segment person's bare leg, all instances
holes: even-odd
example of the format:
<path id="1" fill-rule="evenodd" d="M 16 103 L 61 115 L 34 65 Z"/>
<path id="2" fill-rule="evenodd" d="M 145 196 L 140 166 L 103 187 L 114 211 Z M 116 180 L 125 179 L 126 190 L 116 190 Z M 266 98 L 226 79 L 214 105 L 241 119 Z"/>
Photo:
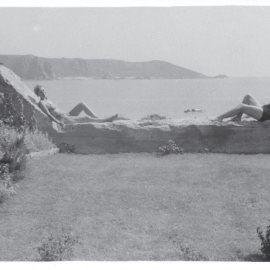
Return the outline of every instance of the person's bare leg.
<path id="1" fill-rule="evenodd" d="M 215 121 L 219 121 L 222 122 L 223 120 L 224 119 L 237 116 L 241 114 L 242 115 L 243 113 L 254 118 L 254 119 L 258 120 L 262 117 L 263 113 L 263 111 L 262 107 L 251 105 L 241 104 L 231 110 L 221 115 L 214 119 L 211 120 Z"/>
<path id="2" fill-rule="evenodd" d="M 113 116 L 102 119 L 98 119 L 94 118 L 92 119 L 99 120 L 101 121 L 99 122 L 111 122 L 117 119 L 118 118 L 118 114 L 114 115 Z"/>
<path id="3" fill-rule="evenodd" d="M 64 120 L 65 124 L 85 124 L 93 122 L 94 123 L 111 122 L 118 118 L 118 114 L 117 114 L 110 117 L 104 118 L 93 118 L 89 116 L 66 116 Z"/>
<path id="4" fill-rule="evenodd" d="M 243 98 L 242 104 L 250 105 L 260 107 L 262 107 L 260 103 L 253 95 L 249 94 L 247 94 L 246 96 L 245 94 L 244 100 Z M 238 115 L 235 116 L 230 120 L 235 121 L 241 121 L 242 115 L 243 113 L 240 112 Z"/>
<path id="5" fill-rule="evenodd" d="M 115 120 L 116 118 L 117 120 L 118 114 L 112 116 L 111 117 L 103 118 L 93 118 L 88 116 L 88 122 L 94 122 L 98 123 L 107 122 L 111 122 Z"/>
<path id="6" fill-rule="evenodd" d="M 77 104 L 69 113 L 70 116 L 77 116 L 82 112 L 84 111 L 87 115 L 93 118 L 98 118 L 98 117 L 86 104 L 81 102 L 82 103 Z"/>

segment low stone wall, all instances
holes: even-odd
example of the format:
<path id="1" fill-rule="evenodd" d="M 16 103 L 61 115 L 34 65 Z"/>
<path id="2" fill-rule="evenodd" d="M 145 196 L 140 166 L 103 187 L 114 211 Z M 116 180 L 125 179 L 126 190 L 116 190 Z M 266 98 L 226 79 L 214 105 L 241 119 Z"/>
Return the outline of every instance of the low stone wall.
<path id="1" fill-rule="evenodd" d="M 56 123 L 52 123 L 50 119 L 42 112 L 38 106 L 38 99 L 33 92 L 22 82 L 20 78 L 11 71 L 2 65 L 0 65 L 0 93 L 7 93 L 12 96 L 16 108 L 16 112 L 23 112 L 26 117 L 35 117 L 38 129 L 47 132 L 57 144 L 66 143 L 72 147 L 74 144 L 76 153 L 85 154 L 119 153 L 130 152 L 152 152 L 156 151 L 158 147 L 165 145 L 170 140 L 174 140 L 182 148 L 188 152 L 204 152 L 247 154 L 270 153 L 270 124 L 253 121 L 245 121 L 237 123 L 212 123 L 208 120 L 184 119 L 149 121 L 142 121 L 120 120 L 112 123 L 80 124 L 72 126 L 68 126 L 63 129 L 59 128 Z"/>
<path id="2" fill-rule="evenodd" d="M 186 151 L 195 153 L 202 152 L 224 153 L 247 154 L 270 153 L 270 142 L 269 138 L 270 132 L 270 123 L 262 123 L 255 121 L 244 121 L 236 123 L 232 122 L 224 123 L 213 123 L 206 120 L 179 119 L 177 120 L 143 121 L 116 121 L 112 123 L 93 124 L 89 124 L 73 126 L 68 126 L 65 132 L 57 134 L 54 138 L 57 143 L 64 142 L 75 146 L 76 153 L 85 154 L 121 153 L 128 152 L 152 152 L 156 151 L 158 147 L 165 145 L 169 140 L 173 140 L 182 148 Z"/>

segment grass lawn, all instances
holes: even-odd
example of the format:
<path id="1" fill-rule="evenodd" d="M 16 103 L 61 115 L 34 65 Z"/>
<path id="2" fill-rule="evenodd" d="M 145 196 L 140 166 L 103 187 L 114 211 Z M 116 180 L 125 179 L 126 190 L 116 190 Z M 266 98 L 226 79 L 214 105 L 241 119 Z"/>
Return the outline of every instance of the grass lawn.
<path id="1" fill-rule="evenodd" d="M 80 241 L 74 248 L 74 260 L 183 260 L 180 246 L 189 247 L 196 253 L 213 260 L 225 261 L 250 260 L 259 252 L 260 242 L 256 230 L 259 225 L 264 231 L 270 217 L 270 160 L 268 155 L 241 155 L 195 154 L 173 155 L 158 157 L 152 154 L 84 155 L 57 154 L 53 156 L 29 161 L 25 179 L 17 184 L 18 194 L 12 197 L 0 206 L 0 260 L 34 260 L 38 258 L 37 248 L 52 233 L 58 235 L 70 230 Z"/>

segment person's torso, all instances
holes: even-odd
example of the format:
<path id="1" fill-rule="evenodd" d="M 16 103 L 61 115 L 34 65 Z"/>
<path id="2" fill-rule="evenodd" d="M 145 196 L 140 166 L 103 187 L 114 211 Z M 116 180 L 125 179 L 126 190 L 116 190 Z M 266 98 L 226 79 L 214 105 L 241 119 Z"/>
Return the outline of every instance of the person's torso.
<path id="1" fill-rule="evenodd" d="M 59 118 L 63 118 L 65 116 L 65 112 L 61 110 L 50 100 L 47 99 L 42 101 L 43 103 L 49 111 L 53 116 L 59 119 Z"/>

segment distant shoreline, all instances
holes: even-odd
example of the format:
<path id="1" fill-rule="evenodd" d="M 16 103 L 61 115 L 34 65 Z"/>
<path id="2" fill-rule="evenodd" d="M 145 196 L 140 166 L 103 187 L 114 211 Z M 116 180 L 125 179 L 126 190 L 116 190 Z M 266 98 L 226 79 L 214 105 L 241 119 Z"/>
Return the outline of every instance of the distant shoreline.
<path id="1" fill-rule="evenodd" d="M 58 77 L 60 78 L 44 79 L 21 79 L 24 81 L 50 81 L 69 80 L 93 80 L 98 81 L 96 80 L 103 81 L 143 81 L 162 80 L 167 80 L 171 81 L 186 80 L 208 80 L 216 79 L 214 80 L 220 79 L 224 80 L 223 79 L 233 78 L 235 77 L 218 78 L 214 77 L 200 78 L 185 78 L 181 79 L 173 78 L 150 78 L 146 79 L 142 78 L 132 78 L 134 77 L 126 78 L 121 78 L 123 79 L 116 78 L 112 78 L 104 79 L 100 78 L 82 77 Z M 248 77 L 242 77 L 245 78 L 250 78 Z M 243 78 L 238 78 L 241 79 Z"/>
<path id="2" fill-rule="evenodd" d="M 136 79 L 151 79 L 155 78 L 162 79 L 184 79 L 209 78 L 209 76 L 203 74 L 165 61 L 158 60 L 154 60 L 143 62 L 133 62 L 109 59 L 93 59 L 71 58 L 49 58 L 39 57 L 32 55 L 0 55 L 0 63 L 1 63 L 10 69 L 23 79 L 31 80 L 40 79 L 51 79 L 67 77 L 76 77 L 82 78 L 84 77 L 96 79 L 111 79 L 120 80 L 129 78 Z M 227 75 L 219 75 L 216 77 L 223 77 Z"/>

